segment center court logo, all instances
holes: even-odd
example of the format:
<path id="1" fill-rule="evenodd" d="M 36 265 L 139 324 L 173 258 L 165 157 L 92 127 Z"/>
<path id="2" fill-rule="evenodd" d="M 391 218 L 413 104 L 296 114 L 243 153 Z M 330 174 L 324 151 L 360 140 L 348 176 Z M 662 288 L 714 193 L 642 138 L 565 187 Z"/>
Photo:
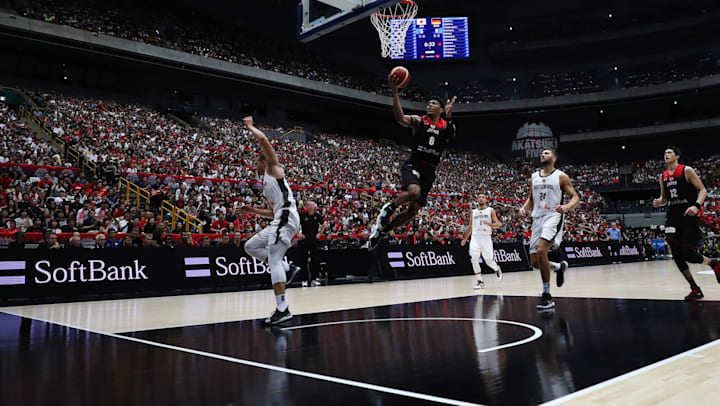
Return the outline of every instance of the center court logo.
<path id="1" fill-rule="evenodd" d="M 403 252 L 388 252 L 387 255 L 390 267 L 395 268 L 403 268 L 439 266 L 448 266 L 456 264 L 453 255 L 449 252 L 442 254 L 437 254 L 431 251 L 426 251 L 416 255 L 411 252 L 406 252 L 403 256 Z"/>
<path id="2" fill-rule="evenodd" d="M 229 261 L 226 257 L 222 256 L 214 259 L 213 263 L 214 267 L 211 267 L 211 257 L 188 257 L 184 258 L 185 268 L 185 274 L 187 278 L 193 278 L 208 277 L 212 276 L 213 268 L 216 276 L 221 276 L 219 277 L 271 273 L 267 264 L 254 258 L 242 256 L 236 261 Z M 286 256 L 282 262 L 289 264 Z"/>

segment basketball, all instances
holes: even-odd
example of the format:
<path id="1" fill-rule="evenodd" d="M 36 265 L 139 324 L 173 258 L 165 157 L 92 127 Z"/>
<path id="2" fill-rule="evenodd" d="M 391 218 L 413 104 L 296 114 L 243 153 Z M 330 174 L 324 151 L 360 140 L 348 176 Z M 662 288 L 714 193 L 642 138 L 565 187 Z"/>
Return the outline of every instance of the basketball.
<path id="1" fill-rule="evenodd" d="M 407 86 L 410 80 L 410 74 L 408 69 L 402 66 L 397 66 L 391 70 L 390 74 L 398 78 L 399 82 L 398 87 L 403 88 Z"/>

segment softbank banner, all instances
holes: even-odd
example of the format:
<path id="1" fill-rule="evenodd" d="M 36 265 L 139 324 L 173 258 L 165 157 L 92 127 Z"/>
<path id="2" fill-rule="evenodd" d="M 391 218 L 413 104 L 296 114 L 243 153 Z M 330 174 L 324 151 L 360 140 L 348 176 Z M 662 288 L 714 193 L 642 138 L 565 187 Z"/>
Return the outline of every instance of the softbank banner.
<path id="1" fill-rule="evenodd" d="M 643 257 L 638 245 L 633 242 L 583 242 L 579 243 L 571 242 L 564 242 L 560 249 L 563 256 L 570 265 L 596 265 L 609 264 L 615 262 L 632 262 L 641 261 Z"/>
<path id="2" fill-rule="evenodd" d="M 531 269 L 529 262 L 528 252 L 521 243 L 497 243 L 493 245 L 495 262 L 500 266 L 503 272 L 524 271 Z M 479 261 L 482 267 L 483 273 L 494 273 L 484 262 L 482 256 Z"/>
<path id="3" fill-rule="evenodd" d="M 192 250 L 158 249 L 115 249 L 46 251 L 42 250 L 3 251 L 4 257 L 0 262 L 0 299 L 32 299 L 40 302 L 44 298 L 68 298 L 99 294 L 161 294 L 165 292 L 190 291 L 198 289 L 270 287 L 271 281 L 267 264 L 245 255 L 243 249 L 197 248 Z M 288 253 L 291 257 L 295 250 L 291 249 Z M 286 257 L 285 262 L 294 262 Z"/>
<path id="4" fill-rule="evenodd" d="M 454 243 L 454 245 L 388 245 L 382 257 L 386 262 L 387 268 L 401 276 L 405 275 L 420 276 L 465 275 L 473 273 L 467 248 Z M 527 255 L 522 244 L 496 244 L 494 248 L 496 261 L 504 271 L 517 271 L 530 269 Z M 487 267 L 483 265 L 483 272 L 491 272 Z"/>

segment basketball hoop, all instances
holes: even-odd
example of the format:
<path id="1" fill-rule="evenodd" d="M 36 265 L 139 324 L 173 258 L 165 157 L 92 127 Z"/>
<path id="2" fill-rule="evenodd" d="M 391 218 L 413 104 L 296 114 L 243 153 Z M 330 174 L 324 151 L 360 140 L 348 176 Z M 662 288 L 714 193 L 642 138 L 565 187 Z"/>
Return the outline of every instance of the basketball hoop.
<path id="1" fill-rule="evenodd" d="M 381 44 L 381 51 L 382 57 L 386 58 L 393 54 L 404 55 L 405 51 L 405 38 L 407 31 L 416 15 L 418 10 L 418 6 L 416 2 L 411 0 L 403 0 L 393 6 L 386 7 L 371 15 L 371 22 L 378 32 Z"/>

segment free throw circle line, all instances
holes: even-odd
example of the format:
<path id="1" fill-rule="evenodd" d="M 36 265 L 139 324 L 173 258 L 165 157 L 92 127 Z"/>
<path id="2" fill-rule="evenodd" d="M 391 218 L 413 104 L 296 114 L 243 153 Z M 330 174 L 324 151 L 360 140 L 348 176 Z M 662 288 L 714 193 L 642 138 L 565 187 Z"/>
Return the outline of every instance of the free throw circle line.
<path id="1" fill-rule="evenodd" d="M 479 350 L 478 353 L 484 353 L 512 347 L 528 343 L 539 339 L 543 334 L 541 329 L 533 325 L 523 323 L 514 321 L 477 318 L 454 318 L 432 317 L 422 317 L 418 318 L 398 318 L 370 319 L 350 320 L 304 325 L 282 328 L 283 331 L 315 327 L 320 327 L 334 325 L 378 322 L 401 321 L 474 321 L 489 322 L 512 325 L 523 327 L 533 331 L 533 335 L 525 339 L 502 345 Z"/>

